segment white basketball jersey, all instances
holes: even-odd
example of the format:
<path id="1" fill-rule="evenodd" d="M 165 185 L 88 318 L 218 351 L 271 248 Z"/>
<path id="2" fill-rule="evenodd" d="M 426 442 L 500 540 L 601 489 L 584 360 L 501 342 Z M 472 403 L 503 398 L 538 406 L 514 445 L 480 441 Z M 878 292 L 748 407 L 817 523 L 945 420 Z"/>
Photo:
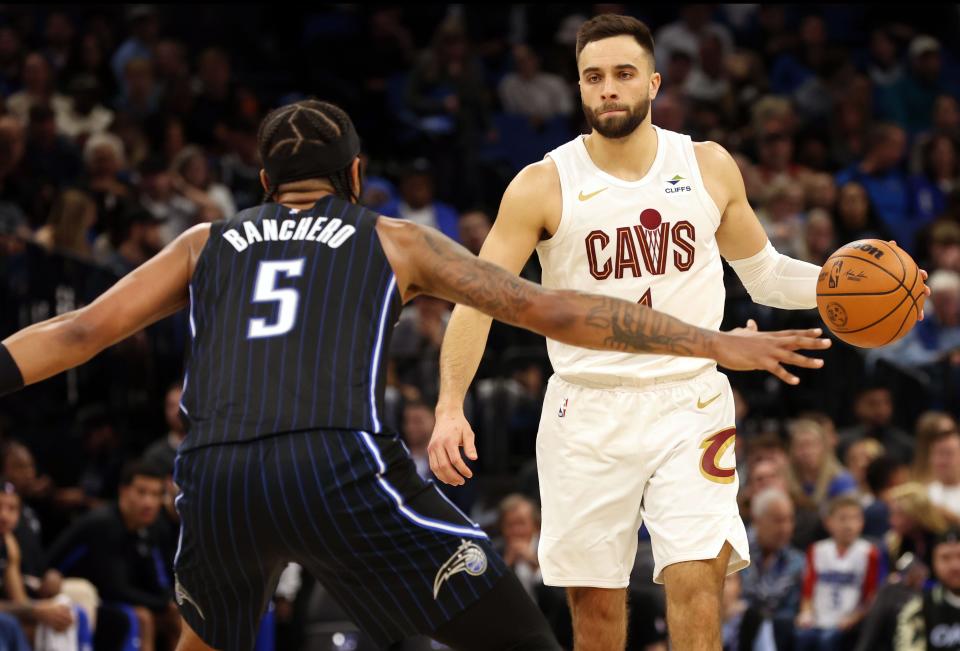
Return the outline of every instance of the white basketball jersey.
<path id="1" fill-rule="evenodd" d="M 599 169 L 590 158 L 582 135 L 547 154 L 558 169 L 562 192 L 562 216 L 555 236 L 538 244 L 537 249 L 543 271 L 542 282 L 545 287 L 580 290 L 643 303 L 696 326 L 717 331 L 722 320 L 724 301 L 723 270 L 715 235 L 721 219 L 720 211 L 704 186 L 690 137 L 654 127 L 658 140 L 655 160 L 645 177 L 635 182 L 623 181 Z M 565 378 L 610 381 L 611 377 L 644 380 L 693 375 L 716 364 L 710 359 L 661 355 L 640 355 L 584 349 L 547 339 L 548 352 L 555 372 Z"/>
<path id="2" fill-rule="evenodd" d="M 835 542 L 830 538 L 813 544 L 808 551 L 807 577 L 804 588 L 804 596 L 812 600 L 813 613 L 816 626 L 822 628 L 836 628 L 844 617 L 848 616 L 867 598 L 875 591 L 879 570 L 879 553 L 871 543 L 863 539 L 858 539 L 841 556 Z"/>

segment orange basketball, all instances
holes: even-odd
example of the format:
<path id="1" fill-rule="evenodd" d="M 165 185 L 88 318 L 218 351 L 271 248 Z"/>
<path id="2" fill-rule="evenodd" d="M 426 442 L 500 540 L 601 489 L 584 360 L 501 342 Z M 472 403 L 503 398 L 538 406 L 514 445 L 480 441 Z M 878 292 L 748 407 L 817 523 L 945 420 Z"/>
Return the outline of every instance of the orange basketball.
<path id="1" fill-rule="evenodd" d="M 917 265 L 907 253 L 898 247 L 878 239 L 866 239 L 849 243 L 837 250 L 824 264 L 817 283 L 817 304 L 820 315 L 831 331 L 843 341 L 863 348 L 874 348 L 889 344 L 906 335 L 918 319 L 925 300 L 924 285 Z"/>

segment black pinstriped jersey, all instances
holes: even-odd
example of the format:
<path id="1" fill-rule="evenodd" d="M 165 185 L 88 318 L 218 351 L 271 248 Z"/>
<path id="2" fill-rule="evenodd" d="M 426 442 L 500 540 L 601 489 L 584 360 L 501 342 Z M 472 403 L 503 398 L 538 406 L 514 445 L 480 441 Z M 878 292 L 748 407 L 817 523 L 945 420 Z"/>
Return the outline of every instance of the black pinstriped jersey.
<path id="1" fill-rule="evenodd" d="M 190 327 L 192 339 L 181 408 L 188 422 L 188 434 L 180 452 L 207 445 L 250 440 L 277 433 L 324 428 L 381 432 L 386 356 L 392 330 L 402 306 L 394 275 L 375 231 L 377 215 L 361 207 L 327 195 L 310 210 L 297 210 L 271 203 L 245 210 L 231 219 L 213 224 L 190 284 Z"/>

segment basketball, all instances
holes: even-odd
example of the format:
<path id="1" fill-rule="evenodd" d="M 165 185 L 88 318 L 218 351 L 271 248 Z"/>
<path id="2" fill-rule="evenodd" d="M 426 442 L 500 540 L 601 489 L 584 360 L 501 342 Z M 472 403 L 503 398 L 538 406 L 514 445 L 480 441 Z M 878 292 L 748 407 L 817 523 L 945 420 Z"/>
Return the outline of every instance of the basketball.
<path id="1" fill-rule="evenodd" d="M 846 244 L 830 256 L 823 266 L 817 282 L 817 306 L 823 321 L 836 336 L 847 343 L 864 348 L 875 348 L 893 343 L 907 334 L 919 318 L 925 300 L 924 285 L 919 269 L 911 256 L 897 246 L 878 239 L 865 239 Z"/>

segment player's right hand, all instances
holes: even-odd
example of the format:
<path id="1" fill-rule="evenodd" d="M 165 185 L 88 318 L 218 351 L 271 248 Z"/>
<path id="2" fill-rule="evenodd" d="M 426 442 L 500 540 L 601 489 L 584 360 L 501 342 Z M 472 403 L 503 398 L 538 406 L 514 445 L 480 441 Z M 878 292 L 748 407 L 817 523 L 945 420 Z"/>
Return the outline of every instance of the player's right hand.
<path id="1" fill-rule="evenodd" d="M 718 344 L 715 358 L 719 365 L 734 370 L 766 370 L 788 384 L 795 385 L 799 383 L 799 378 L 787 371 L 782 365 L 788 364 L 805 368 L 822 368 L 823 359 L 807 357 L 796 352 L 798 350 L 823 350 L 830 347 L 832 340 L 819 337 L 823 333 L 820 328 L 763 332 L 759 332 L 755 321 L 749 319 L 746 328 L 739 328 L 721 334 L 722 339 Z"/>
<path id="2" fill-rule="evenodd" d="M 52 599 L 39 601 L 34 603 L 33 612 L 34 616 L 39 623 L 47 625 L 57 631 L 65 631 L 73 622 L 73 614 L 70 607 Z"/>
<path id="3" fill-rule="evenodd" d="M 455 486 L 463 485 L 473 474 L 461 455 L 460 448 L 463 447 L 464 453 L 471 461 L 478 458 L 474 442 L 476 437 L 461 409 L 447 412 L 439 409 L 436 412 L 436 422 L 428 448 L 428 454 L 431 469 L 437 478 L 447 484 Z"/>

